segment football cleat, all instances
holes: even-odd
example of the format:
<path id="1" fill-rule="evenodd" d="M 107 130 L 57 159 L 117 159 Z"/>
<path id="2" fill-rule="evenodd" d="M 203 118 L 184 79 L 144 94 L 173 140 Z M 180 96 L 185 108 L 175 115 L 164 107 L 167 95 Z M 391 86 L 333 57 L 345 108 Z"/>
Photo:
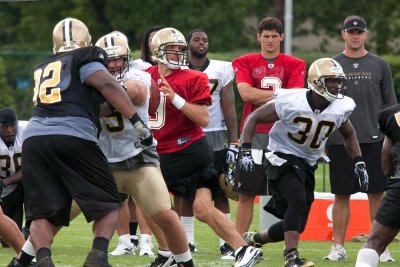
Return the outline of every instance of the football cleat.
<path id="1" fill-rule="evenodd" d="M 260 248 L 264 245 L 255 241 L 254 240 L 254 236 L 259 233 L 253 232 L 245 232 L 242 237 L 243 237 L 243 238 L 246 242 L 248 245 L 253 246 L 259 248 Z"/>
<path id="2" fill-rule="evenodd" d="M 343 246 L 342 246 L 338 244 L 334 244 L 331 248 L 329 255 L 328 255 L 323 258 L 324 260 L 337 261 L 341 261 L 346 259 L 346 251 Z"/>
<path id="3" fill-rule="evenodd" d="M 233 252 L 234 252 L 231 246 L 225 242 L 220 248 L 220 253 L 223 254 L 227 255 Z"/>
<path id="4" fill-rule="evenodd" d="M 92 249 L 88 254 L 84 263 L 83 267 L 112 267 L 108 262 L 107 254 L 105 252 L 97 250 Z"/>
<path id="5" fill-rule="evenodd" d="M 35 267 L 37 263 L 36 261 L 33 261 L 27 265 L 23 264 L 18 260 L 20 259 L 14 258 L 13 258 L 11 262 L 6 266 L 9 267 Z"/>
<path id="6" fill-rule="evenodd" d="M 198 251 L 195 245 L 190 243 L 188 245 L 191 253 L 193 253 L 198 252 Z"/>
<path id="7" fill-rule="evenodd" d="M 148 256 L 152 257 L 154 256 L 154 252 L 152 250 L 153 246 L 151 240 L 151 238 L 141 238 L 140 247 L 139 257 L 140 256 Z"/>
<path id="8" fill-rule="evenodd" d="M 314 263 L 311 261 L 307 261 L 304 259 L 300 259 L 298 255 L 298 251 L 296 250 L 285 255 L 285 263 L 284 267 L 314 267 Z"/>
<path id="9" fill-rule="evenodd" d="M 258 263 L 262 258 L 263 257 L 263 253 L 261 249 L 250 246 L 243 246 L 236 256 L 236 261 L 233 267 L 251 267 Z"/>
<path id="10" fill-rule="evenodd" d="M 37 261 L 36 266 L 39 267 L 55 267 L 55 266 L 51 258 L 49 257 L 45 257 L 41 259 L 42 260 Z"/>
<path id="11" fill-rule="evenodd" d="M 135 246 L 131 243 L 127 243 L 119 242 L 115 250 L 108 254 L 111 256 L 131 255 L 135 255 L 134 249 L 135 251 Z"/>
<path id="12" fill-rule="evenodd" d="M 384 252 L 380 255 L 380 262 L 393 262 L 395 261 L 394 258 L 392 258 L 388 249 L 387 247 Z"/>
<path id="13" fill-rule="evenodd" d="M 221 257 L 221 260 L 235 260 L 236 258 L 234 254 L 234 251 L 231 252 Z"/>
<path id="14" fill-rule="evenodd" d="M 158 253 L 154 261 L 144 267 L 178 267 L 178 266 L 172 254 L 168 257 L 165 257 L 159 254 Z"/>

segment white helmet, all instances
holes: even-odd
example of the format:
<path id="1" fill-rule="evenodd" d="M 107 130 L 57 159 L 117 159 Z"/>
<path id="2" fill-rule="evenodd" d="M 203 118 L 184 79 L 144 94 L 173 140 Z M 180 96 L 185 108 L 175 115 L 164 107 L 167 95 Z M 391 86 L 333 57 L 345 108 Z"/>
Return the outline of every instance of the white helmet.
<path id="1" fill-rule="evenodd" d="M 150 48 L 151 46 L 151 51 L 152 57 L 155 62 L 162 63 L 166 65 L 171 69 L 176 69 L 182 66 L 187 66 L 189 57 L 188 46 L 184 36 L 181 32 L 173 28 L 165 28 L 156 32 L 152 38 Z M 176 51 L 168 50 L 168 46 L 172 45 L 176 46 L 182 46 L 183 50 L 180 52 Z M 174 54 L 180 57 L 179 61 L 168 60 L 167 54 Z"/>
<path id="2" fill-rule="evenodd" d="M 334 78 L 340 80 L 340 88 L 343 88 L 343 83 L 346 77 L 341 66 L 338 62 L 331 58 L 322 58 L 313 62 L 309 68 L 307 80 L 309 88 L 313 90 L 318 94 L 322 96 L 327 100 L 331 102 L 339 98 L 339 95 L 330 94 L 325 84 L 325 78 Z"/>
<path id="3" fill-rule="evenodd" d="M 57 23 L 53 30 L 53 50 L 54 54 L 62 52 L 70 51 L 78 48 L 90 46 L 91 44 L 91 37 L 88 29 L 84 23 L 77 19 L 73 18 L 67 18 Z"/>

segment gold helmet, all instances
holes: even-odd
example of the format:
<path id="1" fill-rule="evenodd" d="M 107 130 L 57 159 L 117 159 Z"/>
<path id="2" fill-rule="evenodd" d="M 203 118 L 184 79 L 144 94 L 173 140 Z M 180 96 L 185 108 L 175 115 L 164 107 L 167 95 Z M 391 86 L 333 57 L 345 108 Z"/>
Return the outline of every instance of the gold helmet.
<path id="1" fill-rule="evenodd" d="M 234 190 L 234 182 L 233 175 L 231 174 L 222 173 L 219 178 L 219 183 L 221 188 L 224 192 L 227 197 L 233 200 L 238 201 L 239 199 L 239 194 L 238 192 Z"/>
<path id="2" fill-rule="evenodd" d="M 67 18 L 57 23 L 58 24 L 54 27 L 53 34 L 53 51 L 55 54 L 58 53 L 70 51 L 78 48 L 90 46 L 91 44 L 91 37 L 88 29 L 84 23 L 77 19 L 73 18 Z"/>
<path id="3" fill-rule="evenodd" d="M 152 38 L 150 46 L 152 57 L 155 62 L 166 64 L 169 68 L 173 69 L 177 69 L 181 66 L 187 66 L 189 57 L 188 50 L 188 46 L 186 42 L 185 38 L 181 32 L 176 29 L 172 28 L 165 28 L 156 32 Z M 168 46 L 182 46 L 182 51 L 168 50 Z M 179 56 L 179 60 L 175 61 L 173 60 L 169 60 L 167 56 L 169 54 L 173 54 Z"/>
<path id="4" fill-rule="evenodd" d="M 119 80 L 129 69 L 129 63 L 131 58 L 130 54 L 130 50 L 128 42 L 126 35 L 118 31 L 114 31 L 102 37 L 97 41 L 95 45 L 104 49 L 107 54 L 109 59 L 113 59 L 122 58 L 124 59 L 124 65 L 119 68 L 109 69 L 110 72 Z"/>
<path id="5" fill-rule="evenodd" d="M 338 95 L 331 94 L 328 90 L 325 84 L 325 80 L 328 78 L 335 79 L 339 79 L 340 89 L 344 88 L 343 87 L 343 83 L 346 77 L 341 66 L 338 62 L 331 58 L 322 58 L 313 62 L 309 68 L 307 80 L 309 88 L 313 90 L 318 94 L 322 96 L 327 100 L 331 102 L 339 98 L 343 98 Z"/>

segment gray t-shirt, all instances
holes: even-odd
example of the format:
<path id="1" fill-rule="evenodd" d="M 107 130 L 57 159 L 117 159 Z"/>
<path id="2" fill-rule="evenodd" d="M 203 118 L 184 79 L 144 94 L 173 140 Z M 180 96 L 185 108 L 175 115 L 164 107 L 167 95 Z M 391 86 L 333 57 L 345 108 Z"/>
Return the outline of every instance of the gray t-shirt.
<path id="1" fill-rule="evenodd" d="M 350 97 L 356 102 L 356 107 L 349 118 L 357 134 L 359 143 L 373 143 L 383 140 L 383 134 L 380 132 L 378 122 L 378 112 L 383 109 L 397 103 L 392 77 L 391 70 L 387 62 L 378 56 L 368 52 L 365 56 L 358 58 L 350 58 L 341 53 L 334 57 L 341 65 L 346 75 L 346 80 L 345 85 L 347 89 L 340 92 Z M 343 144 L 343 139 L 339 132 L 335 131 L 330 138 L 330 144 Z"/>

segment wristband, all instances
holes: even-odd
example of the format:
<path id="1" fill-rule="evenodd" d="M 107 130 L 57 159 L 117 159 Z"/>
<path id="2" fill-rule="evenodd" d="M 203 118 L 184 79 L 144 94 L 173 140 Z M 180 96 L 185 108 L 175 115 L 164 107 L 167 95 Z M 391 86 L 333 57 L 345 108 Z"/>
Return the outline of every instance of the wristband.
<path id="1" fill-rule="evenodd" d="M 139 121 L 141 121 L 141 119 L 139 115 L 138 115 L 136 111 L 135 115 L 134 113 L 130 119 L 129 117 L 129 121 L 133 124 L 134 124 Z"/>
<path id="2" fill-rule="evenodd" d="M 176 93 L 175 94 L 175 95 L 172 101 L 171 100 L 171 104 L 172 104 L 179 110 L 181 110 L 183 107 L 186 101 L 180 96 Z"/>
<path id="3" fill-rule="evenodd" d="M 356 156 L 353 160 L 354 164 L 357 164 L 359 162 L 364 162 L 364 160 L 362 156 Z"/>

